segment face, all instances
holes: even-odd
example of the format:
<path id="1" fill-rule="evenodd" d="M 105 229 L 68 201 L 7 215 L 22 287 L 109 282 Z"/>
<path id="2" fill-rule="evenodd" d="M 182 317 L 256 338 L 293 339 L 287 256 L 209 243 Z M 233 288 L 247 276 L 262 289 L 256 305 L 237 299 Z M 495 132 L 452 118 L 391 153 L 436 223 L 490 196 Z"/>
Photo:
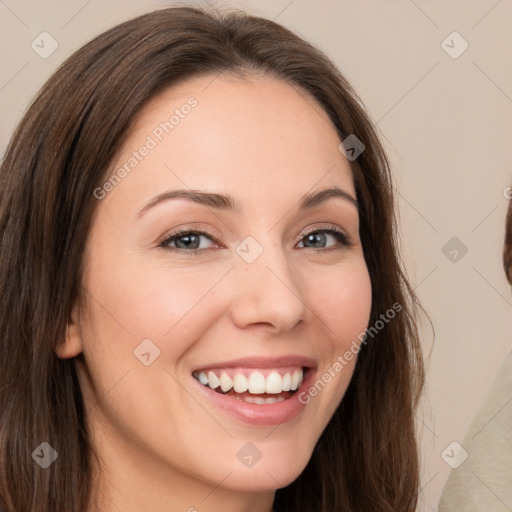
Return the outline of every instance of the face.
<path id="1" fill-rule="evenodd" d="M 220 76 L 198 78 L 167 90 L 145 107 L 112 169 L 111 180 L 95 192 L 97 204 L 87 248 L 83 282 L 85 308 L 76 309 L 60 357 L 71 357 L 83 351 L 84 361 L 77 364 L 97 448 L 108 471 L 128 493 L 137 486 L 172 491 L 174 496 L 208 496 L 207 504 L 232 494 L 252 492 L 261 498 L 292 482 L 303 470 L 318 439 L 342 399 L 357 360 L 346 360 L 341 369 L 335 364 L 367 327 L 371 303 L 371 285 L 361 246 L 354 185 L 348 161 L 339 150 L 340 139 L 324 111 L 305 93 L 270 78 L 239 79 Z M 183 506 L 194 506 L 183 498 Z"/>

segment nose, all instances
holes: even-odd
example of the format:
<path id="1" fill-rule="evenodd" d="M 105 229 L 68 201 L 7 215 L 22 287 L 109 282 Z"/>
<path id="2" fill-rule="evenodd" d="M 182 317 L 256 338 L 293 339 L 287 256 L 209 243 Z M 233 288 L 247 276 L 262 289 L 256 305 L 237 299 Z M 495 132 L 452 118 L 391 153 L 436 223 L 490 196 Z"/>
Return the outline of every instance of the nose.
<path id="1" fill-rule="evenodd" d="M 294 272 L 282 248 L 277 246 L 271 247 L 266 247 L 257 259 L 250 264 L 237 256 L 235 276 L 236 281 L 235 286 L 236 290 L 232 297 L 231 310 L 231 317 L 236 326 L 240 328 L 246 328 L 251 325 L 261 324 L 272 327 L 277 332 L 285 332 L 292 329 L 301 322 L 306 322 L 312 313 L 308 306 L 304 294 L 305 286 L 301 281 L 300 272 Z"/>

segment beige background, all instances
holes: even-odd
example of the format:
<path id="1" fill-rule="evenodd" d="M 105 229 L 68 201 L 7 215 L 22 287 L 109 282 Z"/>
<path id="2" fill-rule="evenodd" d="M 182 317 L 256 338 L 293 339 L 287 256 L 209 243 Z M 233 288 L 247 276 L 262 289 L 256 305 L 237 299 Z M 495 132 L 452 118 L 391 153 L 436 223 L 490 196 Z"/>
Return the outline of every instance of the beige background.
<path id="1" fill-rule="evenodd" d="M 214 5 L 231 5 L 274 19 L 316 44 L 332 58 L 356 88 L 371 113 L 388 148 L 399 189 L 404 252 L 411 279 L 434 323 L 435 341 L 427 324 L 423 328 L 425 352 L 431 351 L 427 389 L 418 422 L 422 432 L 423 484 L 421 511 L 434 511 L 450 468 L 440 455 L 452 441 L 461 441 L 471 419 L 490 386 L 500 364 L 512 346 L 511 317 L 512 295 L 502 273 L 501 252 L 507 200 L 503 192 L 512 181 L 512 57 L 512 2 L 508 0 L 437 1 L 411 0 L 378 1 L 236 0 L 221 2 L 208 1 Z M 93 36 L 127 18 L 174 2 L 74 0 L 70 1 L 0 0 L 0 150 L 2 155 L 13 129 L 36 90 L 67 56 Z M 42 59 L 30 46 L 43 30 L 50 33 L 60 46 L 48 59 Z M 441 44 L 455 30 L 470 46 L 457 59 L 448 56 Z M 453 236 L 469 249 L 463 257 L 460 246 L 454 263 L 441 250 Z M 462 50 L 463 41 L 452 36 L 447 40 L 451 53 Z M 181 4 L 206 5 L 200 1 Z"/>

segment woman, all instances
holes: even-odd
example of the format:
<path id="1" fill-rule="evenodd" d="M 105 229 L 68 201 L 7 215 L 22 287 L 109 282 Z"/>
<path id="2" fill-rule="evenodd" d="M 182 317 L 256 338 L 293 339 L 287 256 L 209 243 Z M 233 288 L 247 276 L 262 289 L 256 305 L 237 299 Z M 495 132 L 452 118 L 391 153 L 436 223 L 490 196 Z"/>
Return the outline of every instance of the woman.
<path id="1" fill-rule="evenodd" d="M 1 348 L 0 503 L 5 511 L 260 511 L 414 511 L 418 492 L 418 458 L 413 414 L 424 379 L 416 322 L 417 300 L 404 275 L 397 252 L 392 189 L 387 160 L 372 125 L 349 84 L 323 54 L 276 23 L 240 13 L 218 15 L 191 8 L 170 8 L 139 17 L 105 32 L 71 56 L 43 88 L 16 130 L 1 168 Z"/>
<path id="2" fill-rule="evenodd" d="M 510 510 L 512 506 L 512 465 L 511 460 L 512 444 L 512 353 L 510 351 L 501 366 L 491 387 L 470 425 L 462 446 L 468 452 L 467 460 L 452 470 L 443 491 L 439 505 L 439 512 L 472 512 L 503 511 Z M 507 280 L 512 286 L 512 202 L 509 202 L 505 223 L 505 233 L 503 249 L 503 266 Z"/>

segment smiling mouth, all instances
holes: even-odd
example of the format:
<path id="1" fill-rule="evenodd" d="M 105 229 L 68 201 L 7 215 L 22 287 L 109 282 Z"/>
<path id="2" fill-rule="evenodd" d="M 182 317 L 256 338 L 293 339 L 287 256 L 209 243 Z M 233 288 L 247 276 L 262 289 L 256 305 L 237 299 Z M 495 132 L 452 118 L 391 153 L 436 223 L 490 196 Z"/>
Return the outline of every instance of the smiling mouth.
<path id="1" fill-rule="evenodd" d="M 295 366 L 286 368 L 266 369 L 233 368 L 223 369 L 215 369 L 193 372 L 193 377 L 204 386 L 220 394 L 248 403 L 260 405 L 271 404 L 287 400 L 295 394 L 301 385 L 308 368 Z"/>

